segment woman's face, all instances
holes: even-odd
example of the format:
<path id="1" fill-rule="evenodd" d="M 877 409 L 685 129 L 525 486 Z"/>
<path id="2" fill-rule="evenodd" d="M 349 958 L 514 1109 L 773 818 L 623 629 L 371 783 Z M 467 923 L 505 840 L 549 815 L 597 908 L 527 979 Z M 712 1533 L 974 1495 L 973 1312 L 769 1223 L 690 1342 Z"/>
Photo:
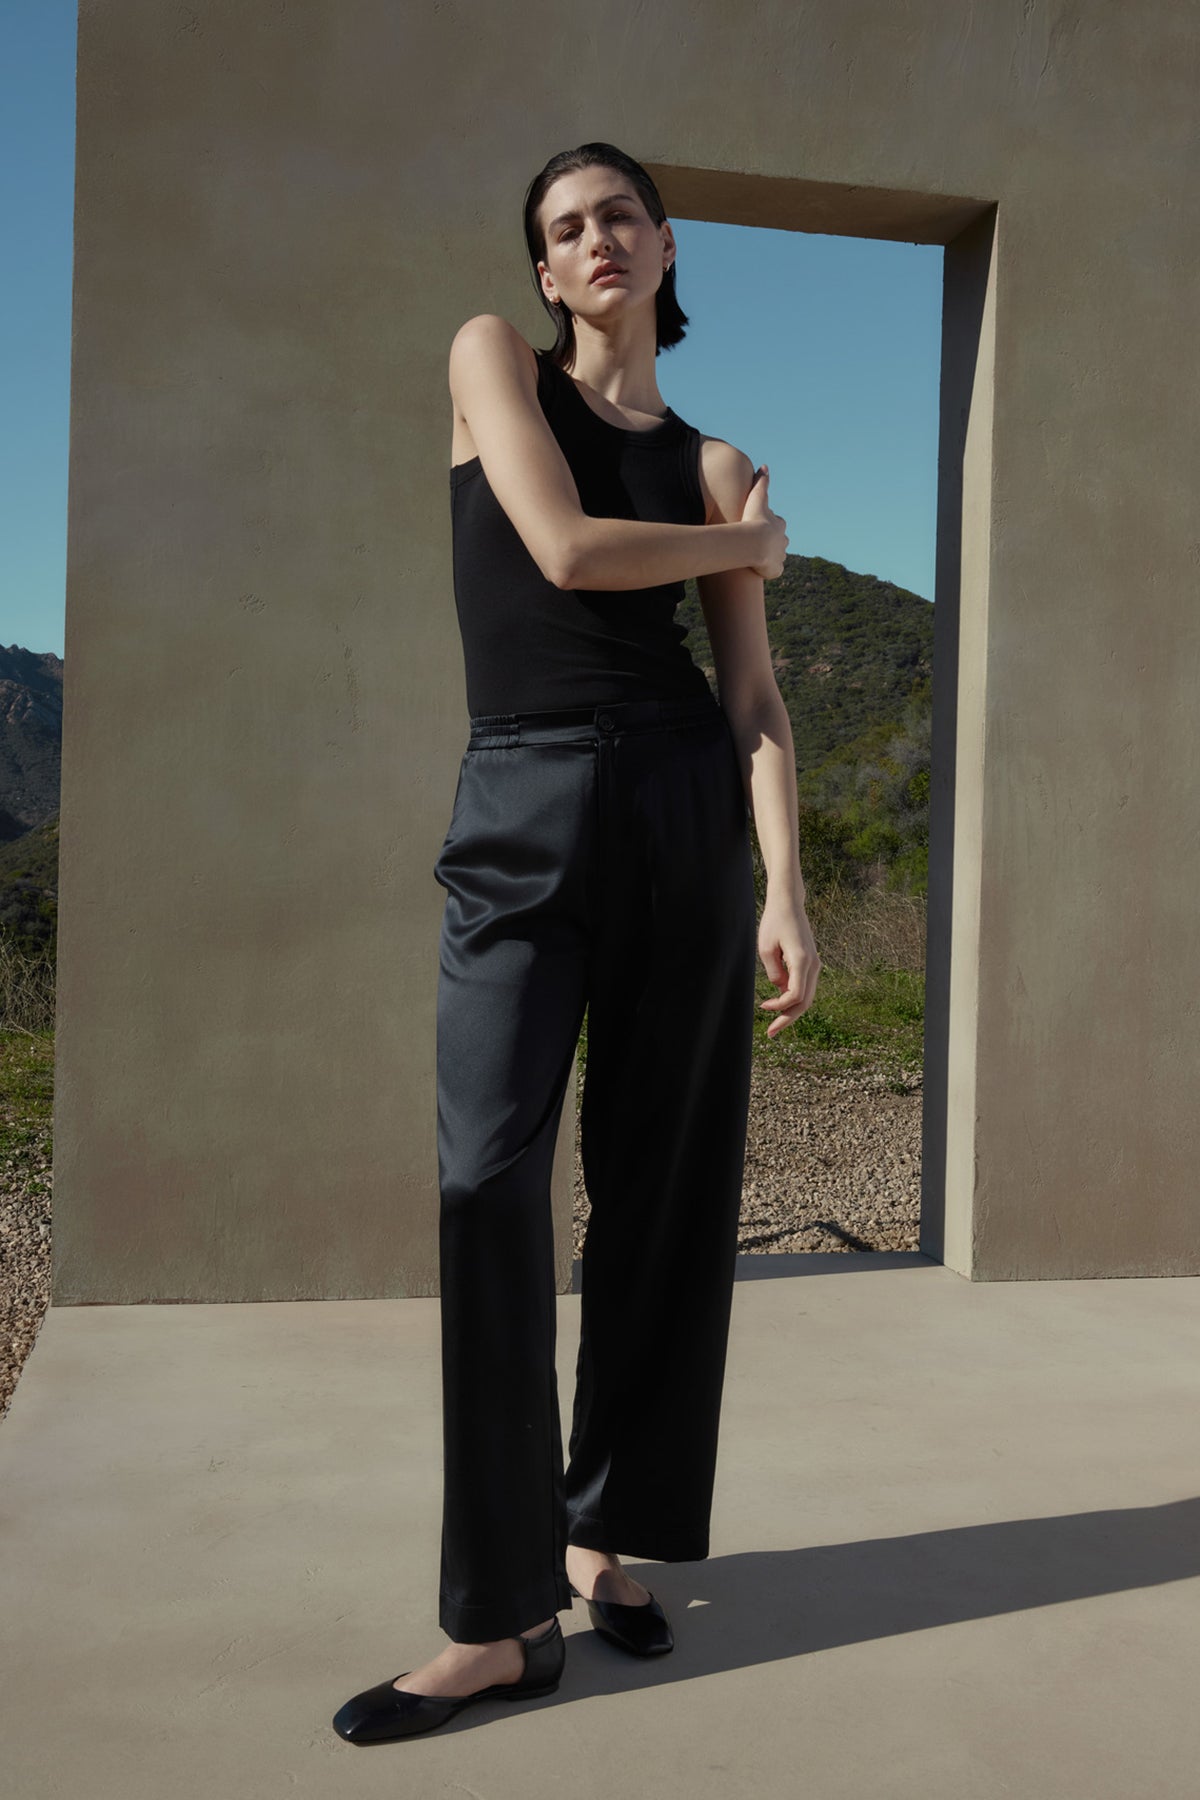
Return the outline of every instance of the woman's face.
<path id="1" fill-rule="evenodd" d="M 544 293 L 552 302 L 559 299 L 575 314 L 598 319 L 618 309 L 624 311 L 654 296 L 677 249 L 668 222 L 656 226 L 631 180 L 618 170 L 598 165 L 566 173 L 553 183 L 541 202 L 540 215 L 545 227 L 545 256 L 537 265 Z M 622 273 L 598 282 L 592 279 L 603 263 L 615 263 Z"/>

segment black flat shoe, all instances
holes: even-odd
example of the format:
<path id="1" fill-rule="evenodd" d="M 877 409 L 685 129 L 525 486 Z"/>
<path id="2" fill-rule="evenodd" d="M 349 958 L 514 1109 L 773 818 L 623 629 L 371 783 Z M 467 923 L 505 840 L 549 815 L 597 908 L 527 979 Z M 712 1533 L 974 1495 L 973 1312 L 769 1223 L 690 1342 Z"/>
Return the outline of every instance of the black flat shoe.
<path id="1" fill-rule="evenodd" d="M 591 1621 L 597 1633 L 628 1652 L 642 1657 L 669 1653 L 675 1645 L 671 1627 L 661 1603 L 651 1594 L 649 1603 L 634 1605 L 592 1599 L 586 1601 Z M 569 1584 L 571 1593 L 577 1597 L 584 1598 L 573 1584 Z"/>
<path id="2" fill-rule="evenodd" d="M 517 1637 L 524 1651 L 525 1666 L 522 1675 L 514 1682 L 495 1683 L 463 1696 L 426 1696 L 396 1689 L 391 1681 L 385 1681 L 349 1699 L 332 1718 L 333 1727 L 343 1739 L 356 1744 L 375 1744 L 410 1736 L 439 1727 L 466 1707 L 484 1699 L 525 1700 L 554 1692 L 558 1688 L 565 1662 L 565 1643 L 557 1617 L 544 1633 L 534 1638 Z M 401 1680 L 406 1671 L 392 1680 Z"/>

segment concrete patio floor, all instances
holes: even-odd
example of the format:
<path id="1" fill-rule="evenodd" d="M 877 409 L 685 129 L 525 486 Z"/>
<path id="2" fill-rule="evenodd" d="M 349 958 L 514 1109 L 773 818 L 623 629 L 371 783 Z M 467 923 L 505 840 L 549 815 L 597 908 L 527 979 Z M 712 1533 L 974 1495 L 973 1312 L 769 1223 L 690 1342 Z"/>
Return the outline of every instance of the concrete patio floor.
<path id="1" fill-rule="evenodd" d="M 423 1662 L 447 1641 L 435 1623 L 441 1484 L 437 1299 L 50 1309 L 1 1429 L 0 1790 L 6 1800 L 373 1795 L 522 1800 L 543 1796 L 805 1796 L 826 1800 L 1192 1800 L 1200 1788 L 1200 1278 L 972 1284 L 919 1254 L 742 1256 L 734 1305 L 710 1559 L 698 1564 L 629 1564 L 663 1601 L 676 1627 L 676 1652 L 644 1665 L 594 1637 L 582 1601 L 562 1615 L 568 1667 L 557 1695 L 520 1706 L 480 1705 L 426 1736 L 365 1751 L 340 1741 L 328 1720 L 349 1694 Z M 580 1299 L 560 1296 L 558 1358 L 564 1426 L 569 1420 Z"/>

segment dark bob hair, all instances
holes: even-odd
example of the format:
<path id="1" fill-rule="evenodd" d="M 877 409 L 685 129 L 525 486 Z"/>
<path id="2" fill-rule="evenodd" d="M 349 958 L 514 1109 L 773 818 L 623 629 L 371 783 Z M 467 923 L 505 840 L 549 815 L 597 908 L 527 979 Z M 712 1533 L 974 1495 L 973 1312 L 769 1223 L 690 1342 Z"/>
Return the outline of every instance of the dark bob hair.
<path id="1" fill-rule="evenodd" d="M 657 187 L 640 163 L 613 145 L 605 142 L 591 142 L 556 154 L 532 180 L 524 200 L 524 228 L 535 290 L 554 324 L 557 339 L 549 354 L 560 367 L 574 362 L 575 340 L 573 317 L 564 301 L 552 305 L 543 291 L 537 269 L 538 260 L 546 260 L 546 240 L 539 221 L 539 208 L 550 186 L 566 172 L 593 166 L 610 167 L 624 175 L 634 186 L 656 226 L 667 218 Z M 674 258 L 656 293 L 656 353 L 682 341 L 688 321 L 676 298 L 676 267 Z"/>

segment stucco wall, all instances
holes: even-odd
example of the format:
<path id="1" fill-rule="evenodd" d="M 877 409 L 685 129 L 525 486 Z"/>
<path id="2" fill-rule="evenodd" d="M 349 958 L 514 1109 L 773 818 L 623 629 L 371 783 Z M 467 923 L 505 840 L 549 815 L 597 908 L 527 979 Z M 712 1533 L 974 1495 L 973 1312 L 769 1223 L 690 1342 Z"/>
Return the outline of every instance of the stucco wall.
<path id="1" fill-rule="evenodd" d="M 463 318 L 493 309 L 544 341 L 519 232 L 524 185 L 552 151 L 599 136 L 625 146 L 657 174 L 669 214 L 946 244 L 923 1246 L 973 1278 L 1197 1272 L 1199 857 L 1194 799 L 1200 556 L 1195 374 L 1197 21 L 1186 7 L 855 0 L 745 13 L 711 0 L 620 6 L 195 5 L 81 0 L 55 1142 L 55 1303 L 435 1293 L 434 1003 L 441 892 L 432 879 L 467 723 L 449 565 L 447 346 Z M 562 1285 L 569 1271 L 569 1157 L 560 1153 L 556 1200 Z"/>

